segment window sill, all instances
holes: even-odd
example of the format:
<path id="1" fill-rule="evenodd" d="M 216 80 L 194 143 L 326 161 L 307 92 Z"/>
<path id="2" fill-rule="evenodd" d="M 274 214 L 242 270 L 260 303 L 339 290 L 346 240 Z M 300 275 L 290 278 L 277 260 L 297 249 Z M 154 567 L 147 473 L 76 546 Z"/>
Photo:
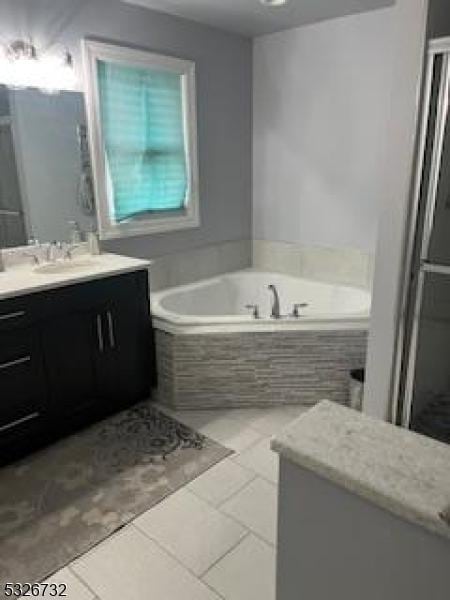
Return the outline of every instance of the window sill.
<path id="1" fill-rule="evenodd" d="M 150 235 L 152 234 L 169 232 L 200 227 L 200 216 L 197 214 L 188 215 L 184 214 L 170 217 L 154 217 L 151 219 L 141 221 L 137 220 L 118 224 L 100 224 L 99 230 L 100 240 L 106 240 Z"/>

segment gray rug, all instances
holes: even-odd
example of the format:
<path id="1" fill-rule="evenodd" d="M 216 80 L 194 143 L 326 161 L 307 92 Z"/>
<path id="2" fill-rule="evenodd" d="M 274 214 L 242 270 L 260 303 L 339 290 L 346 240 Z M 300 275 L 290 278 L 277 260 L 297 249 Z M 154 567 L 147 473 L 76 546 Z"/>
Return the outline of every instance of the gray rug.
<path id="1" fill-rule="evenodd" d="M 229 450 L 183 425 L 154 408 L 148 403 L 142 403 L 55 444 L 14 464 L 0 470 L 0 582 L 38 582 L 44 579 L 109 536 L 115 531 L 230 454 Z"/>

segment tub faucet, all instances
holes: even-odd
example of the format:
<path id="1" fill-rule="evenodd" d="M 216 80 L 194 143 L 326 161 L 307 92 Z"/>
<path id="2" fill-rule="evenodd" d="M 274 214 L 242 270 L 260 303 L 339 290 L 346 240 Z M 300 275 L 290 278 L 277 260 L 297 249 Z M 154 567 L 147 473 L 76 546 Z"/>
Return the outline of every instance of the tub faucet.
<path id="1" fill-rule="evenodd" d="M 273 301 L 271 313 L 271 318 L 276 319 L 281 319 L 280 300 L 279 295 L 277 289 L 275 285 L 272 284 L 268 286 L 268 288 L 273 294 Z"/>
<path id="2" fill-rule="evenodd" d="M 252 311 L 252 315 L 254 319 L 259 319 L 260 317 L 259 306 L 256 304 L 248 304 L 245 308 Z"/>
<path id="3" fill-rule="evenodd" d="M 300 318 L 301 316 L 300 309 L 303 309 L 308 307 L 309 306 L 308 303 L 295 303 L 293 306 L 293 310 L 290 316 L 294 318 Z"/>

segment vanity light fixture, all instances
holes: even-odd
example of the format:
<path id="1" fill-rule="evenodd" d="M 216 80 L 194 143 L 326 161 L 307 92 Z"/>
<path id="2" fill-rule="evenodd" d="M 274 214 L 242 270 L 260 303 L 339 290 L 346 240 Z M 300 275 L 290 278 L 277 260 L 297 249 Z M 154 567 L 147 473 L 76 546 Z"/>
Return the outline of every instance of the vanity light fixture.
<path id="1" fill-rule="evenodd" d="M 62 54 L 58 55 L 46 56 L 41 59 L 41 83 L 38 88 L 43 92 L 50 93 L 57 93 L 62 90 L 73 90 L 76 82 L 72 56 L 66 49 Z"/>
<path id="2" fill-rule="evenodd" d="M 285 6 L 288 2 L 290 0 L 260 0 L 260 3 L 265 6 L 270 7 L 280 7 Z"/>
<path id="3" fill-rule="evenodd" d="M 57 93 L 61 90 L 73 89 L 76 83 L 72 57 L 68 51 L 40 56 L 32 43 L 21 40 L 17 40 L 0 49 L 0 83 L 12 89 L 37 88 L 47 93 Z"/>
<path id="4" fill-rule="evenodd" d="M 21 40 L 17 40 L 7 46 L 3 50 L 1 60 L 1 68 L 0 72 L 2 82 L 9 87 L 16 89 L 27 87 L 27 83 L 34 79 L 38 64 L 36 48 L 30 43 Z"/>

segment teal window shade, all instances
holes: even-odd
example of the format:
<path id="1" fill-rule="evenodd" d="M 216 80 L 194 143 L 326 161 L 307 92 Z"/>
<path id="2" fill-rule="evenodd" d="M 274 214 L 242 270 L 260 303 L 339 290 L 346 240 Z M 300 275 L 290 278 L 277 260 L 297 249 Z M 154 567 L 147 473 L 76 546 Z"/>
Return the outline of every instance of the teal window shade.
<path id="1" fill-rule="evenodd" d="M 98 77 L 101 123 L 111 187 L 111 201 L 115 221 L 119 222 L 145 214 L 180 210 L 184 208 L 188 190 L 188 174 L 183 115 L 182 83 L 180 75 L 167 71 L 142 69 L 98 61 Z"/>

